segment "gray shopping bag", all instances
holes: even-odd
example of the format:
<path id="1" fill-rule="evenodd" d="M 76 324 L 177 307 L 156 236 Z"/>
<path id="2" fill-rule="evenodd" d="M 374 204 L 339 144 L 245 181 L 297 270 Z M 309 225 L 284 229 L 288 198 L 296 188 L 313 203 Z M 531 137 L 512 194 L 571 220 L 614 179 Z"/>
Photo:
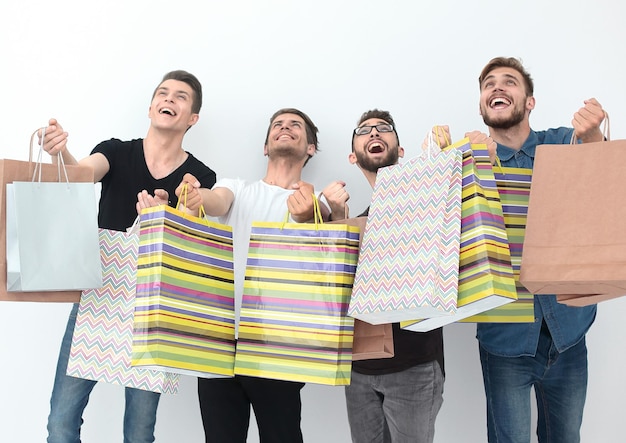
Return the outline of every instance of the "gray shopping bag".
<path id="1" fill-rule="evenodd" d="M 102 287 L 102 274 L 100 260 L 95 185 L 91 183 L 47 182 L 34 181 L 24 182 L 15 182 L 6 185 L 6 242 L 7 264 L 7 291 L 53 291 L 80 290 L 98 288 Z"/>

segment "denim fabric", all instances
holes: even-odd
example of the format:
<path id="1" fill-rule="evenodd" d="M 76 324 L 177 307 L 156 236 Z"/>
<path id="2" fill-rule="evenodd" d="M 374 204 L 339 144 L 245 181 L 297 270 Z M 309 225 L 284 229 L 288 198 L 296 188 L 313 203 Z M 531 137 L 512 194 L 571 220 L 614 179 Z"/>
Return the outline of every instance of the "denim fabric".
<path id="1" fill-rule="evenodd" d="M 557 303 L 555 295 L 541 295 L 534 298 L 535 319 L 534 323 L 482 323 L 477 325 L 477 337 L 480 344 L 480 353 L 487 404 L 487 416 L 489 443 L 526 443 L 530 442 L 531 415 L 530 390 L 534 385 L 536 395 L 538 412 L 537 434 L 541 443 L 578 443 L 587 387 L 587 356 L 585 335 L 596 318 L 596 305 L 580 308 L 567 306 Z M 498 143 L 497 153 L 502 165 L 508 167 L 533 168 L 536 146 L 542 144 L 569 144 L 574 130 L 570 128 L 558 128 L 545 131 L 531 131 L 523 146 L 518 151 Z"/>
<path id="2" fill-rule="evenodd" d="M 236 376 L 232 378 L 198 378 L 198 393 L 206 443 L 245 443 L 247 439 L 251 405 L 255 415 L 261 443 L 303 443 L 301 428 L 301 393 L 304 383 L 293 382 L 256 377 Z"/>
<path id="3" fill-rule="evenodd" d="M 479 323 L 477 327 L 477 337 L 481 346 L 491 354 L 510 357 L 529 356 L 535 355 L 541 327 L 544 321 L 547 323 L 555 345 L 559 352 L 563 352 L 578 343 L 584 337 L 596 316 L 596 305 L 579 308 L 566 306 L 557 302 L 555 295 L 543 295 L 535 297 L 534 303 L 535 311 L 535 323 Z M 497 153 L 502 165 L 506 167 L 533 168 L 536 146 L 542 144 L 568 144 L 571 140 L 573 129 L 562 127 L 545 131 L 532 131 L 522 147 L 518 151 L 498 143 Z M 563 162 L 568 161 L 564 157 Z"/>
<path id="4" fill-rule="evenodd" d="M 586 343 L 584 338 L 576 345 L 561 353 L 557 350 L 545 323 L 541 329 L 537 351 L 535 357 L 501 357 L 488 353 L 481 347 L 480 354 L 487 404 L 488 442 L 493 443 L 530 443 L 531 422 L 530 391 L 534 386 L 538 412 L 537 434 L 539 443 L 580 443 L 580 431 L 586 394 L 588 376 Z"/>
<path id="5" fill-rule="evenodd" d="M 351 383 L 345 389 L 348 416 L 353 443 L 432 443 L 434 438 L 435 419 L 443 403 L 444 376 L 437 360 L 428 363 L 415 366 L 401 372 L 379 375 L 366 375 L 352 371 Z"/>
<path id="6" fill-rule="evenodd" d="M 75 304 L 70 314 L 60 350 L 51 401 L 51 410 L 48 419 L 48 443 L 80 443 L 80 429 L 83 422 L 82 417 L 83 412 L 88 403 L 90 394 L 97 382 L 68 376 L 66 374 L 72 339 L 79 304 Z M 154 430 L 156 419 L 156 411 L 160 397 L 158 393 L 130 388 L 126 388 L 126 403 L 124 421 L 124 443 L 154 443 Z"/>

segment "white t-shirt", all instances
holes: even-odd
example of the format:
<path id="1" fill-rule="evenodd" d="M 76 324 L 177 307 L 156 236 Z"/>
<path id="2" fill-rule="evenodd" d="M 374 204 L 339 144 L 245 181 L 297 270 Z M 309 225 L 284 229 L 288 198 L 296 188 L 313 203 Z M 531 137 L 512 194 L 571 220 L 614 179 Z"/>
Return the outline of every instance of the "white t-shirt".
<path id="1" fill-rule="evenodd" d="M 253 182 L 248 182 L 241 179 L 220 179 L 213 188 L 227 188 L 233 192 L 234 198 L 230 211 L 224 216 L 218 218 L 218 222 L 232 226 L 233 232 L 235 291 L 236 334 L 238 331 L 240 314 L 251 227 L 253 221 L 276 222 L 283 222 L 288 215 L 287 198 L 295 191 L 277 186 L 270 185 L 261 180 Z"/>

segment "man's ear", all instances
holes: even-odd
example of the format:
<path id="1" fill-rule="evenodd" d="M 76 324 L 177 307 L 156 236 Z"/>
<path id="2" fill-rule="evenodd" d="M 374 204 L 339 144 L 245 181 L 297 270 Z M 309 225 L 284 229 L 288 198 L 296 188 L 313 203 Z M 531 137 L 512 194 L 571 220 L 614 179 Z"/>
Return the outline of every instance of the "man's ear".
<path id="1" fill-rule="evenodd" d="M 313 157 L 314 156 L 316 152 L 315 145 L 313 144 L 309 144 L 307 147 L 307 155 L 308 153 L 309 157 Z"/>
<path id="2" fill-rule="evenodd" d="M 266 143 L 264 146 L 264 151 L 263 149 L 264 156 L 267 156 L 268 154 L 268 147 Z"/>
<path id="3" fill-rule="evenodd" d="M 404 156 L 404 148 L 400 146 L 398 148 L 398 156 L 399 158 L 403 158 Z"/>
<path id="4" fill-rule="evenodd" d="M 357 158 L 354 152 L 352 152 L 348 155 L 348 159 L 351 164 L 356 164 L 357 162 Z"/>
<path id="5" fill-rule="evenodd" d="M 199 118 L 199 114 L 195 113 L 193 114 L 191 114 L 188 124 L 188 126 L 192 126 L 196 124 L 198 122 Z"/>

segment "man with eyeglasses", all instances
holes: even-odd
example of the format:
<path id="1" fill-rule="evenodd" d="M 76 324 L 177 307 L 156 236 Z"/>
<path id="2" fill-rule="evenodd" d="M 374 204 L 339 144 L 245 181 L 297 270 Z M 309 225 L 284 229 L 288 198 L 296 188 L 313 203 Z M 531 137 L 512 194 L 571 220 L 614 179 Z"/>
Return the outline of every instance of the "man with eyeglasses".
<path id="1" fill-rule="evenodd" d="M 443 402 L 444 368 L 442 328 L 423 333 L 402 330 L 398 323 L 393 323 L 393 333 L 395 356 L 390 358 L 354 361 L 352 366 L 351 383 L 345 388 L 348 416 L 353 443 L 433 443 L 435 420 Z M 378 169 L 398 163 L 399 158 L 404 156 L 404 150 L 400 145 L 393 119 L 389 112 L 373 109 L 362 114 L 352 137 L 352 151 L 348 156 L 350 163 L 358 166 L 372 187 L 374 186 Z M 333 214 L 344 214 L 346 201 L 349 197 L 344 189 L 345 183 L 337 181 L 325 188 L 323 192 Z M 368 216 L 368 208 L 360 216 Z"/>

